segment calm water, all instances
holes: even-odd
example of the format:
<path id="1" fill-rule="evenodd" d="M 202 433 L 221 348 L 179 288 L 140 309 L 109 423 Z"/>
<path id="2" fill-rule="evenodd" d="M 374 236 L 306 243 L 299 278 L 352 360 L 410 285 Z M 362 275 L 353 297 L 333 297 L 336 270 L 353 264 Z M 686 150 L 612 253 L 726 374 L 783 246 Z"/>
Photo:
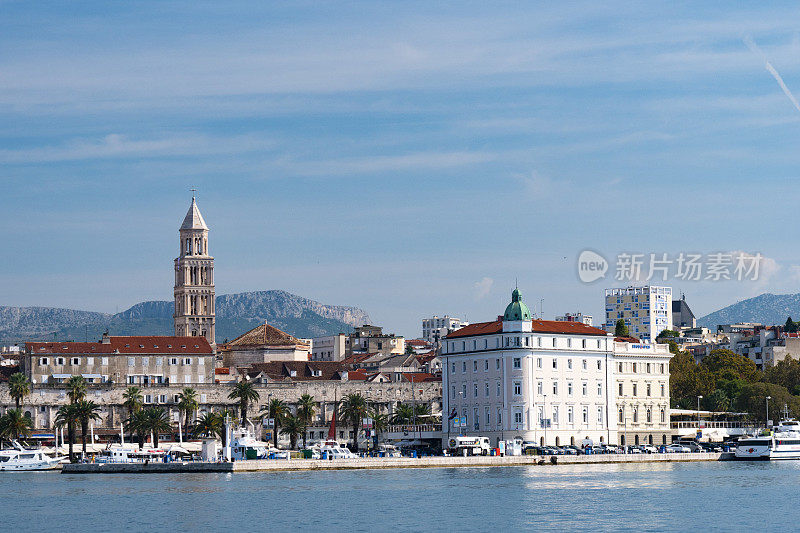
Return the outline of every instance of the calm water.
<path id="1" fill-rule="evenodd" d="M 159 531 L 263 530 L 350 531 L 385 530 L 407 531 L 576 530 L 634 530 L 639 531 L 738 530 L 773 527 L 795 529 L 800 522 L 800 461 L 777 463 L 713 463 L 638 465 L 589 465 L 471 469 L 421 469 L 257 474 L 121 475 L 80 476 L 45 473 L 0 474 L 2 510 L 0 531 L 65 530 L 101 531 L 127 529 Z"/>

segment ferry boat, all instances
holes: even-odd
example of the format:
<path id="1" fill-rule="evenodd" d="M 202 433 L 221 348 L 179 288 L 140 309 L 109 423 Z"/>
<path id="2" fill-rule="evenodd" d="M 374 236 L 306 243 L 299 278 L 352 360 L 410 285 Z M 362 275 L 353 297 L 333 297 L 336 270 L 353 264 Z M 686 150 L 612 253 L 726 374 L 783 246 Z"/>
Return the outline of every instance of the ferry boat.
<path id="1" fill-rule="evenodd" d="M 45 452 L 40 449 L 34 450 L 28 450 L 24 448 L 15 441 L 14 444 L 17 449 L 5 450 L 0 451 L 0 471 L 33 471 L 54 470 L 60 468 L 60 464 L 65 457 L 50 457 Z"/>
<path id="2" fill-rule="evenodd" d="M 800 421 L 789 419 L 780 422 L 773 432 L 754 437 L 739 439 L 735 454 L 735 459 L 746 460 L 767 460 L 800 459 Z"/>

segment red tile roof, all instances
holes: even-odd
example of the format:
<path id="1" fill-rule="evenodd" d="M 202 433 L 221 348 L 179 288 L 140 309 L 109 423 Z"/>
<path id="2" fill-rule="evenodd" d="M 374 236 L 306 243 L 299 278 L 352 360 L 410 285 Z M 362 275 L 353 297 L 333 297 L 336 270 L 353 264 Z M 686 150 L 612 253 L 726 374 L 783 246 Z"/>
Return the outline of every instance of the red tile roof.
<path id="1" fill-rule="evenodd" d="M 265 374 L 274 380 L 297 381 L 308 381 L 341 380 L 341 375 L 344 371 L 341 362 L 297 361 L 276 361 L 278 362 L 255 363 L 244 369 L 249 376 L 253 377 L 261 373 Z M 322 375 L 317 376 L 313 375 L 316 370 Z M 295 376 L 291 376 L 291 371 L 295 371 Z"/>
<path id="2" fill-rule="evenodd" d="M 403 372 L 401 375 L 403 381 L 408 382 L 419 383 L 428 382 L 441 381 L 441 377 L 434 374 L 421 372 Z"/>
<path id="3" fill-rule="evenodd" d="M 102 354 L 106 355 L 123 354 L 213 354 L 213 350 L 205 337 L 146 336 L 109 336 L 109 343 L 97 342 L 29 342 L 25 343 L 27 353 L 38 355 L 75 354 Z"/>
<path id="4" fill-rule="evenodd" d="M 603 330 L 577 322 L 565 322 L 538 320 L 532 320 L 532 332 L 537 333 L 605 336 L 608 334 Z M 474 323 L 448 334 L 445 338 L 449 339 L 463 337 L 502 333 L 503 325 L 503 320 L 498 320 L 493 322 Z"/>

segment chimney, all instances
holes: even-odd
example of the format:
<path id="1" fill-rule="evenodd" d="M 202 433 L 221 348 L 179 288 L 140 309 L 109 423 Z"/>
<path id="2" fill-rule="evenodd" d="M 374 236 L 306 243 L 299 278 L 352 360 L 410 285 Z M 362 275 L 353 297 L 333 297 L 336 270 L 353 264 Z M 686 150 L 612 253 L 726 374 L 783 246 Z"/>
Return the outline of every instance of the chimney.
<path id="1" fill-rule="evenodd" d="M 110 339 L 108 330 L 107 330 L 103 333 L 102 338 L 102 344 L 110 344 Z"/>

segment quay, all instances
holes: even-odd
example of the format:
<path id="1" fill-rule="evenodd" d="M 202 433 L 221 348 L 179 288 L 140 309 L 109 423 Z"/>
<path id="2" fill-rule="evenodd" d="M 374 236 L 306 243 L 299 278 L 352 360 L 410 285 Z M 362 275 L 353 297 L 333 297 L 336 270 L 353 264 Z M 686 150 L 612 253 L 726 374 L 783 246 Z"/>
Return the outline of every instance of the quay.
<path id="1" fill-rule="evenodd" d="M 105 474 L 164 473 L 216 473 L 330 470 L 384 469 L 405 468 L 447 468 L 516 466 L 590 464 L 651 463 L 717 461 L 730 459 L 730 453 L 659 453 L 635 455 L 612 454 L 573 456 L 538 456 L 534 455 L 495 457 L 489 456 L 456 457 L 392 458 L 367 458 L 326 460 L 304 459 L 280 460 L 255 460 L 209 463 L 198 462 L 150 463 L 87 463 L 65 464 L 62 469 L 63 474 Z"/>

